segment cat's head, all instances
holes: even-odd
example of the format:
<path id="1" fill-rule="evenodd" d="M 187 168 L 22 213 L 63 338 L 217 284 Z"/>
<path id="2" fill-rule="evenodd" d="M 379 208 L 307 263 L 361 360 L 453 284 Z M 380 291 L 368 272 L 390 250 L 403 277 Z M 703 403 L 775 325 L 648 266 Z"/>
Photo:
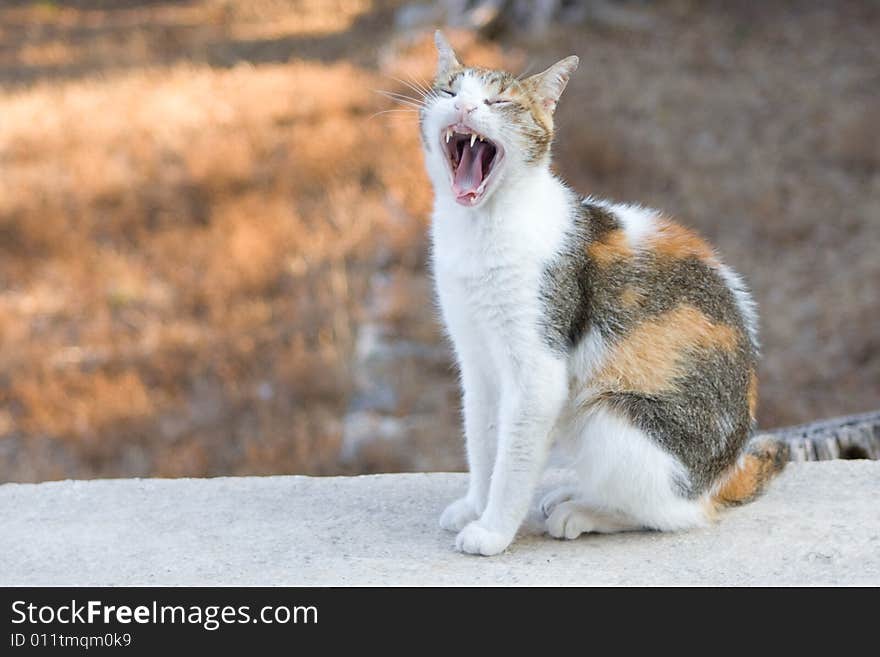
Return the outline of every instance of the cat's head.
<path id="1" fill-rule="evenodd" d="M 558 101 L 579 60 L 576 56 L 567 57 L 541 73 L 521 80 L 504 71 L 464 66 L 458 59 L 443 34 L 437 30 L 435 37 L 438 54 L 438 66 L 432 89 L 420 113 L 421 132 L 428 170 L 438 194 L 449 193 L 456 202 L 467 207 L 478 207 L 507 182 L 515 181 L 532 168 L 547 165 L 553 136 L 553 115 Z"/>

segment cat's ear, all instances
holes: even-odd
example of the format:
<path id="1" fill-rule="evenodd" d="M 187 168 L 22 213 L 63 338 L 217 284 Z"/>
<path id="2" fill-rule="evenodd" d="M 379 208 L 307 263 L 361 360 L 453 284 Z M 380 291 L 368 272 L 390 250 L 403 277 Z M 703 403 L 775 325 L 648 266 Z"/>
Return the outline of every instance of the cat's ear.
<path id="1" fill-rule="evenodd" d="M 545 110 L 552 114 L 571 76 L 578 67 L 579 61 L 578 56 L 570 56 L 552 65 L 546 70 L 530 77 L 525 81 L 531 88 L 533 93 Z"/>
<path id="2" fill-rule="evenodd" d="M 440 30 L 436 30 L 434 37 L 435 43 L 438 53 L 437 78 L 449 77 L 453 71 L 461 67 L 461 65 L 448 41 Z"/>

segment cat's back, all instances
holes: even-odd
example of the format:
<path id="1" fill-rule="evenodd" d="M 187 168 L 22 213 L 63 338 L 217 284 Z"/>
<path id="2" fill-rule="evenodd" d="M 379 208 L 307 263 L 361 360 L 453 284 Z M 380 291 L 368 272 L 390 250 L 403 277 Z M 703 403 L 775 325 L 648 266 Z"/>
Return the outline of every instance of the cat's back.
<path id="1" fill-rule="evenodd" d="M 746 352 L 753 354 L 757 351 L 757 329 L 754 303 L 741 278 L 723 262 L 714 248 L 695 232 L 656 210 L 632 205 L 614 204 L 587 198 L 582 201 L 563 250 L 546 269 L 543 294 L 548 312 L 548 339 L 557 342 L 560 348 L 574 348 L 588 331 L 596 331 L 608 340 L 615 341 L 639 325 L 667 321 L 670 326 L 690 325 L 696 328 L 712 326 L 729 332 Z"/>

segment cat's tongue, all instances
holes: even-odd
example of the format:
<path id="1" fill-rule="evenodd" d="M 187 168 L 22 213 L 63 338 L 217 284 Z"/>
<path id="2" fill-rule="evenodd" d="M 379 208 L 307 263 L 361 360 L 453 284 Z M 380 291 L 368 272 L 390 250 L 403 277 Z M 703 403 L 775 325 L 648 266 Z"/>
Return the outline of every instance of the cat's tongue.
<path id="1" fill-rule="evenodd" d="M 473 147 L 465 142 L 460 162 L 456 170 L 452 188 L 458 198 L 462 199 L 470 195 L 476 196 L 480 185 L 483 181 L 483 155 L 488 146 L 484 141 L 477 141 Z"/>

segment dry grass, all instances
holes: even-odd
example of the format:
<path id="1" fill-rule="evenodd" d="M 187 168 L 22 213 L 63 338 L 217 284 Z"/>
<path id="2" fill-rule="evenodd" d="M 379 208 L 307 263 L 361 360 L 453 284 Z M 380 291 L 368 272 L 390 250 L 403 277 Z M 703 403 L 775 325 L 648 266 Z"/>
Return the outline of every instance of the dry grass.
<path id="1" fill-rule="evenodd" d="M 361 72 L 350 65 L 295 64 L 215 71 L 185 67 L 26 90 L 0 99 L 0 142 L 7 173 L 0 183 L 0 234 L 4 235 L 0 272 L 9 289 L 0 298 L 3 340 L 0 367 L 5 374 L 2 394 L 22 435 L 52 435 L 87 455 L 88 474 L 115 474 L 120 450 L 140 443 L 148 456 L 138 470 L 161 475 L 299 470 L 322 471 L 333 452 L 335 425 L 315 418 L 337 418 L 344 400 L 346 361 L 364 267 L 368 267 L 376 234 L 383 231 L 391 198 L 406 206 L 409 193 L 369 156 L 369 143 L 381 135 L 403 149 L 416 146 L 408 132 L 364 121 L 376 104 Z M 298 101 L 299 87 L 320 90 L 312 104 Z M 352 180 L 374 179 L 372 189 L 360 189 Z M 343 158 L 328 157 L 328 143 L 347 155 Z M 229 445 L 238 452 L 237 463 L 228 459 Z"/>

